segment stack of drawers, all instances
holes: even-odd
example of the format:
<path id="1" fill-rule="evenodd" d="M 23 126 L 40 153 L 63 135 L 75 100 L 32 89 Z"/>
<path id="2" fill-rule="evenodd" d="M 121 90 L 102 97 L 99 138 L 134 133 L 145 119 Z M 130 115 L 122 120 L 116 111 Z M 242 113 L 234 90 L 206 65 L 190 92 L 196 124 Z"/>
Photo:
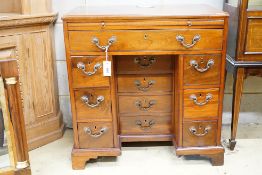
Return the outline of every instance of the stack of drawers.
<path id="1" fill-rule="evenodd" d="M 71 97 L 74 103 L 72 104 L 73 108 L 72 107 L 73 111 L 76 115 L 76 123 L 78 134 L 79 148 L 110 148 L 114 147 L 113 140 L 113 129 L 111 107 L 110 78 L 103 76 L 102 67 L 103 60 L 106 58 L 102 56 L 87 56 L 77 57 L 71 57 L 71 63 L 72 85 L 73 93 Z"/>
<path id="2" fill-rule="evenodd" d="M 220 144 L 220 139 L 218 131 L 219 107 L 220 99 L 220 90 L 221 60 L 221 55 L 188 55 L 183 57 L 183 93 L 182 136 L 182 147 L 193 147 L 212 146 Z"/>
<path id="3" fill-rule="evenodd" d="M 120 134 L 124 141 L 128 141 L 128 136 L 133 136 L 132 142 L 133 141 L 141 141 L 141 137 L 137 140 L 135 138 L 135 136 L 148 135 L 143 141 L 148 140 L 151 134 L 150 140 L 154 141 L 154 135 L 171 135 L 172 119 L 173 81 L 173 56 L 155 56 L 151 55 L 149 56 L 116 56 L 117 68 L 117 83 L 118 105 L 118 114 L 120 125 Z"/>
<path id="4" fill-rule="evenodd" d="M 74 135 L 74 147 L 72 153 L 73 167 L 78 169 L 83 168 L 87 160 L 101 156 L 116 156 L 120 154 L 121 142 L 146 141 L 161 141 L 172 140 L 175 145 L 176 155 L 205 155 L 211 158 L 214 165 L 222 165 L 224 150 L 220 143 L 223 92 L 224 88 L 225 48 L 227 33 L 227 14 L 201 5 L 190 8 L 167 7 L 144 9 L 129 7 L 120 12 L 118 8 L 106 7 L 106 12 L 102 13 L 101 9 L 83 9 L 64 18 L 65 37 L 71 101 L 73 113 Z M 104 55 L 107 50 L 112 64 L 112 76 L 109 78 L 102 75 L 102 63 L 105 59 Z"/>

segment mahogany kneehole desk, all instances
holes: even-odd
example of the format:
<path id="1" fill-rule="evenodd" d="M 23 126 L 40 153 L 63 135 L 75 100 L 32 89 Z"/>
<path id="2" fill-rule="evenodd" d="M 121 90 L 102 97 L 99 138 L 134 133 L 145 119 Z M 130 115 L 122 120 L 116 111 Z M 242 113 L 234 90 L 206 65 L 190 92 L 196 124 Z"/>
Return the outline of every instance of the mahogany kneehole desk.
<path id="1" fill-rule="evenodd" d="M 228 14 L 204 5 L 180 6 L 141 8 L 134 6 L 112 7 L 83 7 L 63 17 L 69 82 L 73 118 L 74 138 L 74 147 L 72 153 L 72 165 L 74 169 L 83 169 L 87 160 L 101 156 L 119 156 L 121 152 L 121 142 L 160 141 L 172 141 L 177 155 L 198 155 L 210 157 L 213 165 L 223 165 L 224 157 L 224 149 L 221 145 L 221 134 L 222 108 L 224 88 L 226 43 L 228 22 Z M 103 63 L 106 59 L 105 49 L 109 54 L 109 59 L 112 63 L 112 76 L 108 77 L 103 76 Z"/>

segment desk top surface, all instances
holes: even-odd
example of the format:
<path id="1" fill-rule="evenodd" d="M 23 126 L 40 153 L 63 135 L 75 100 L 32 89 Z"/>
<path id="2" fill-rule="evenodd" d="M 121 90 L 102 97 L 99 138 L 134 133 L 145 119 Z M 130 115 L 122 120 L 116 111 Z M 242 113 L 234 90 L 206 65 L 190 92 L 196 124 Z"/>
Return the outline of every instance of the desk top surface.
<path id="1" fill-rule="evenodd" d="M 207 5 L 199 4 L 178 4 L 180 5 L 158 6 L 151 6 L 145 7 L 132 5 L 120 6 L 85 6 L 79 7 L 70 12 L 63 17 L 64 20 L 70 19 L 81 18 L 119 18 L 123 19 L 138 18 L 188 18 L 211 17 L 221 17 L 228 16 L 227 13 Z"/>

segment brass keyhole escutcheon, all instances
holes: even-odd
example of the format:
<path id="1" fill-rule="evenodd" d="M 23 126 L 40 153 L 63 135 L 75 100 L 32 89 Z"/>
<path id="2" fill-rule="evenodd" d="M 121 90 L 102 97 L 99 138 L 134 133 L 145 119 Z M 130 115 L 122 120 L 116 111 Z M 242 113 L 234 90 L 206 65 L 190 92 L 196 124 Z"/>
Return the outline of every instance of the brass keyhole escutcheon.
<path id="1" fill-rule="evenodd" d="M 188 26 L 192 26 L 192 22 L 190 21 L 188 21 L 187 24 Z"/>
<path id="2" fill-rule="evenodd" d="M 143 78 L 143 80 L 142 84 L 145 85 L 146 83 L 146 78 Z"/>
<path id="3" fill-rule="evenodd" d="M 106 25 L 104 21 L 102 21 L 101 24 L 101 28 L 104 28 Z"/>
<path id="4" fill-rule="evenodd" d="M 147 40 L 148 38 L 148 34 L 144 34 L 144 39 Z"/>

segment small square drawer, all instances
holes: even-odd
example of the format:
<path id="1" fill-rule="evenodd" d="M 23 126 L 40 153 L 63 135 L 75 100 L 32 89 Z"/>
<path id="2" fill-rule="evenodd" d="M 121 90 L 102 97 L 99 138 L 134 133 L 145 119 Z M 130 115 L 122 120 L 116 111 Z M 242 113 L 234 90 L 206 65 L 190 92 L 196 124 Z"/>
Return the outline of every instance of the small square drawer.
<path id="1" fill-rule="evenodd" d="M 169 116 L 163 115 L 159 115 L 157 116 L 120 116 L 120 131 L 122 135 L 126 135 L 131 134 L 135 135 L 138 134 L 138 135 L 145 134 L 171 134 L 171 126 L 172 122 L 171 121 L 171 115 Z"/>
<path id="2" fill-rule="evenodd" d="M 74 91 L 75 99 L 75 103 L 77 119 L 79 120 L 92 119 L 106 118 L 111 119 L 111 107 L 110 90 L 108 89 L 85 89 L 83 90 L 76 90 Z"/>
<path id="3" fill-rule="evenodd" d="M 204 119 L 217 118 L 218 114 L 219 100 L 219 90 L 218 88 L 214 88 L 212 89 L 190 89 L 184 90 L 184 118 L 187 119 Z"/>
<path id="4" fill-rule="evenodd" d="M 172 73 L 173 71 L 172 56 L 168 55 L 162 56 L 157 56 L 151 55 L 143 56 L 137 55 L 139 56 L 116 56 L 117 62 L 117 73 L 120 74 L 155 74 Z"/>
<path id="5" fill-rule="evenodd" d="M 217 126 L 217 121 L 204 121 L 202 122 L 196 121 L 194 122 L 184 122 L 183 127 L 183 147 L 192 147 L 211 146 L 216 146 Z"/>
<path id="6" fill-rule="evenodd" d="M 130 75 L 119 75 L 117 79 L 118 85 L 118 92 L 122 93 L 129 92 L 135 93 L 142 92 L 140 93 L 153 92 L 171 92 L 172 90 L 172 86 L 173 82 L 172 79 L 172 75 L 168 75 L 170 74 L 166 75 L 136 75 L 138 76 Z"/>
<path id="7" fill-rule="evenodd" d="M 172 112 L 172 95 L 164 95 L 160 96 L 155 95 L 147 96 L 137 95 L 135 96 L 119 96 L 119 113 L 122 114 L 137 113 L 141 114 L 154 113 L 165 112 L 167 113 Z"/>
<path id="8" fill-rule="evenodd" d="M 219 85 L 220 83 L 221 55 L 190 55 L 188 56 L 184 56 L 184 84 L 187 85 Z"/>
<path id="9" fill-rule="evenodd" d="M 103 76 L 103 62 L 106 58 L 102 56 L 92 57 L 87 56 L 85 57 L 77 57 L 71 58 L 72 74 L 72 80 L 73 88 L 92 87 L 102 87 L 109 86 L 109 78 Z"/>
<path id="10" fill-rule="evenodd" d="M 109 122 L 94 122 L 90 123 L 78 123 L 78 128 L 79 142 L 80 148 L 112 148 L 113 146 L 113 133 L 112 124 Z"/>

